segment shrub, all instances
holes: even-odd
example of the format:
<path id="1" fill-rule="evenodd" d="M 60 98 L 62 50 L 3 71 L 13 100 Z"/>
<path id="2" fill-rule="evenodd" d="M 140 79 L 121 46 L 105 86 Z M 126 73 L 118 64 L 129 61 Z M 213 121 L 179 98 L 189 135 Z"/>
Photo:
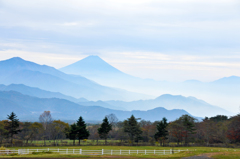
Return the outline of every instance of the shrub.
<path id="1" fill-rule="evenodd" d="M 12 153 L 8 156 L 17 156 L 19 154 L 17 153 Z"/>
<path id="2" fill-rule="evenodd" d="M 33 155 L 44 154 L 52 154 L 54 152 L 50 151 L 43 151 L 41 152 L 32 152 Z"/>

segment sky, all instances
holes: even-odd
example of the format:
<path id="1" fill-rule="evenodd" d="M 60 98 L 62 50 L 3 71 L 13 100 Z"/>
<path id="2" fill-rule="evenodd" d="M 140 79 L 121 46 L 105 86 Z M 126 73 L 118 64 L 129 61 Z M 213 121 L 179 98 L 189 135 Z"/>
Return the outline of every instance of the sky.
<path id="1" fill-rule="evenodd" d="M 194 79 L 202 81 L 212 81 L 220 78 L 234 75 L 240 76 L 240 0 L 113 0 L 53 0 L 49 1 L 45 0 L 0 0 L 0 60 L 4 60 L 16 56 L 41 64 L 46 64 L 56 68 L 60 68 L 82 59 L 90 55 L 97 55 L 113 66 L 124 72 L 138 77 L 158 80 L 181 81 Z"/>

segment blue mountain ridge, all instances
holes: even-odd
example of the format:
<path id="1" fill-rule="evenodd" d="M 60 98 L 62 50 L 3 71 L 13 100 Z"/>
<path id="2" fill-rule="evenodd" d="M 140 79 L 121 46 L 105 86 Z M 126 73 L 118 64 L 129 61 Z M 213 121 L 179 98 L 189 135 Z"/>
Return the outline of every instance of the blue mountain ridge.
<path id="1" fill-rule="evenodd" d="M 44 65 L 39 65 L 32 62 L 26 61 L 20 58 L 14 58 L 0 62 L 0 83 L 10 86 L 4 88 L 4 86 L 0 86 L 0 90 L 11 90 L 18 91 L 24 94 L 34 96 L 41 98 L 52 98 L 52 97 L 65 99 L 87 106 L 99 106 L 119 110 L 142 110 L 146 111 L 158 107 L 163 107 L 167 109 L 183 109 L 195 116 L 212 116 L 220 114 L 223 115 L 231 115 L 233 114 L 219 107 L 207 103 L 194 97 L 174 96 L 166 93 L 154 99 L 148 100 L 150 97 L 143 94 L 132 93 L 121 89 L 111 88 L 100 85 L 93 81 L 78 75 L 69 75 L 55 69 L 55 68 Z M 89 56 L 85 63 L 91 63 L 92 60 L 97 63 L 101 63 L 105 67 L 110 67 L 112 72 L 116 72 L 121 75 L 123 74 L 132 79 L 136 79 L 135 78 L 120 71 L 108 64 L 100 58 L 95 56 Z M 34 87 L 38 93 L 31 93 L 35 91 L 29 88 L 25 88 L 19 89 L 15 88 L 9 89 L 11 84 L 23 84 L 27 86 Z M 84 97 L 90 100 L 96 100 L 94 101 L 90 101 L 84 100 L 78 101 L 78 97 Z M 136 82 L 132 80 L 140 89 L 143 85 Z M 112 82 L 118 79 L 117 76 L 113 76 Z M 119 100 L 132 100 L 132 102 L 117 101 Z M 154 85 L 156 81 L 151 81 L 150 85 Z M 107 81 L 108 77 L 101 77 Z M 104 73 L 109 74 L 109 70 Z M 180 88 L 175 85 L 172 85 L 177 87 L 173 89 Z M 97 66 L 95 66 L 89 69 L 93 69 Z M 28 92 L 23 90 L 25 89 L 30 91 Z M 44 90 L 48 92 L 40 92 Z M 147 83 L 145 87 L 149 86 Z M 46 95 L 44 97 L 41 93 Z M 157 89 L 158 85 L 154 88 Z"/>
<path id="2" fill-rule="evenodd" d="M 104 101 L 107 103 L 114 106 L 118 107 L 122 107 L 126 109 L 127 110 L 144 110 L 153 109 L 157 107 L 162 107 L 166 109 L 179 109 L 179 108 L 183 109 L 187 111 L 191 114 L 195 116 L 199 116 L 204 117 L 204 116 L 211 117 L 217 115 L 225 115 L 230 116 L 234 114 L 222 108 L 208 104 L 208 103 L 202 100 L 200 100 L 194 97 L 186 97 L 179 95 L 175 95 L 165 94 L 153 99 L 147 100 L 131 101 L 133 102 L 116 101 L 112 100 L 110 101 Z"/>
<path id="3" fill-rule="evenodd" d="M 131 91 L 135 92 L 148 94 L 156 97 L 160 95 L 167 94 L 180 94 L 184 96 L 193 96 L 208 102 L 212 105 L 216 105 L 226 109 L 233 112 L 237 111 L 239 106 L 240 86 L 240 77 L 236 76 L 224 77 L 220 79 L 210 82 L 203 82 L 196 80 L 189 80 L 182 82 L 177 82 L 159 81 L 148 79 L 143 79 L 129 75 L 117 69 L 115 69 L 104 60 L 97 56 L 89 56 L 72 64 L 59 69 L 66 73 L 71 73 L 77 75 L 81 75 L 97 82 L 106 86 L 125 89 Z M 176 79 L 179 77 L 176 75 Z"/>
<path id="4" fill-rule="evenodd" d="M 146 98 L 152 97 L 147 95 L 138 93 L 130 92 L 125 90 L 113 88 L 108 87 L 100 85 L 93 81 L 87 79 L 87 78 L 77 75 L 69 75 L 62 72 L 52 67 L 44 65 L 39 65 L 35 63 L 24 60 L 18 57 L 12 58 L 8 60 L 0 61 L 0 83 L 5 85 L 14 84 L 22 84 L 54 92 L 58 92 L 63 94 L 77 98 L 85 98 L 91 100 L 108 100 L 112 99 L 121 100 L 130 100 Z"/>
<path id="5" fill-rule="evenodd" d="M 52 98 L 39 98 L 21 94 L 21 93 L 13 91 L 0 91 L 0 109 L 2 110 L 0 113 L 0 120 L 5 119 L 7 115 L 14 111 L 20 119 L 20 120 L 37 121 L 40 114 L 44 111 L 50 111 L 54 119 L 69 120 L 75 120 L 82 116 L 86 120 L 93 120 L 100 121 L 107 115 L 112 113 L 116 115 L 119 120 L 124 120 L 128 118 L 133 114 L 135 117 L 140 118 L 147 120 L 153 121 L 160 120 L 165 117 L 170 121 L 174 120 L 182 115 L 186 114 L 191 115 L 184 110 L 177 109 L 169 110 L 162 108 L 156 108 L 151 110 L 145 111 L 136 110 L 132 111 L 126 111 L 116 110 L 105 108 L 98 106 L 82 106 L 73 102 L 64 99 Z"/>

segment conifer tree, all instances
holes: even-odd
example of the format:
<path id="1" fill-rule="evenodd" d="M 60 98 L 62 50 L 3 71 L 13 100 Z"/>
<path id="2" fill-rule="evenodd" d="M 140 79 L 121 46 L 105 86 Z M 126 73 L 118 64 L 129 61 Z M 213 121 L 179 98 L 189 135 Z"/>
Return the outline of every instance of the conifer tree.
<path id="1" fill-rule="evenodd" d="M 135 139 L 141 138 L 140 137 L 140 136 L 142 133 L 142 131 L 138 123 L 136 118 L 132 115 L 131 117 L 124 121 L 124 132 L 128 133 L 128 135 L 133 146 L 133 144 Z"/>
<path id="2" fill-rule="evenodd" d="M 79 141 L 79 146 L 80 144 L 80 140 L 85 139 L 87 139 L 89 136 L 90 135 L 88 129 L 87 131 L 85 122 L 81 116 L 80 116 L 78 120 L 76 126 L 77 124 L 77 132 L 76 130 L 77 134 L 77 137 Z"/>
<path id="3" fill-rule="evenodd" d="M 192 134 L 194 134 L 196 130 L 195 127 L 195 123 L 196 119 L 188 115 L 184 115 L 182 116 L 177 120 L 180 120 L 181 121 L 183 126 L 185 130 L 185 145 L 188 145 L 189 140 L 189 136 Z"/>
<path id="4" fill-rule="evenodd" d="M 105 141 L 105 146 L 107 143 L 107 139 L 109 131 L 113 130 L 112 129 L 112 126 L 109 122 L 107 117 L 106 116 L 103 120 L 103 123 L 102 123 L 100 128 L 98 129 L 98 133 L 101 139 L 102 137 Z"/>
<path id="5" fill-rule="evenodd" d="M 77 127 L 76 123 L 75 123 L 71 125 L 70 128 L 69 135 L 68 136 L 70 140 L 73 140 L 73 145 L 75 145 L 75 141 L 77 137 Z"/>
<path id="6" fill-rule="evenodd" d="M 19 133 L 20 132 L 22 131 L 19 129 L 19 120 L 14 112 L 13 111 L 10 115 L 6 115 L 8 116 L 7 118 L 9 121 L 6 129 L 8 130 L 9 135 L 11 139 L 11 143 L 13 147 L 13 137 L 14 135 Z"/>
<path id="7" fill-rule="evenodd" d="M 167 120 L 165 117 L 162 119 L 163 120 L 159 122 L 156 127 L 157 127 L 157 131 L 155 135 L 154 134 L 155 140 L 160 141 L 160 143 L 163 147 L 165 141 L 167 138 L 168 133 L 167 129 L 168 123 L 167 124 Z"/>

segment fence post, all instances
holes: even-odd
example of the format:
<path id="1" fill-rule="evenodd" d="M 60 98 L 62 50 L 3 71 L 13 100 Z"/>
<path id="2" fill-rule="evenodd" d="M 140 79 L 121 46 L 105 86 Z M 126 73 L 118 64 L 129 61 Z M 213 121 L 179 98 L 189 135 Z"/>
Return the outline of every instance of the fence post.
<path id="1" fill-rule="evenodd" d="M 68 154 L 68 149 L 66 149 L 66 154 Z"/>
<path id="2" fill-rule="evenodd" d="M 170 149 L 170 154 L 172 154 L 172 149 Z"/>
<path id="3" fill-rule="evenodd" d="M 82 154 L 82 149 L 80 149 L 80 154 Z"/>
<path id="4" fill-rule="evenodd" d="M 104 149 L 102 149 L 102 156 L 104 153 Z"/>
<path id="5" fill-rule="evenodd" d="M 138 155 L 138 151 L 137 149 L 137 153 Z"/>
<path id="6" fill-rule="evenodd" d="M 49 152 L 49 147 L 48 150 Z"/>
<path id="7" fill-rule="evenodd" d="M 73 150 L 73 155 L 74 153 L 74 148 Z"/>
<path id="8" fill-rule="evenodd" d="M 146 154 L 146 149 L 145 151 L 145 156 Z"/>
<path id="9" fill-rule="evenodd" d="M 164 150 L 164 156 L 165 154 L 165 148 Z"/>
<path id="10" fill-rule="evenodd" d="M 120 150 L 120 156 L 121 154 L 121 148 Z"/>
<path id="11" fill-rule="evenodd" d="M 180 153 L 180 148 L 179 151 Z"/>
<path id="12" fill-rule="evenodd" d="M 155 155 L 155 151 L 154 149 L 154 153 Z"/>
<path id="13" fill-rule="evenodd" d="M 112 154 L 112 149 L 111 151 L 111 156 Z"/>
<path id="14" fill-rule="evenodd" d="M 29 153 L 29 148 L 27 151 L 28 155 Z"/>
<path id="15" fill-rule="evenodd" d="M 130 151 L 129 149 L 129 153 L 130 155 Z"/>
<path id="16" fill-rule="evenodd" d="M 38 153 L 38 148 L 37 151 Z"/>

